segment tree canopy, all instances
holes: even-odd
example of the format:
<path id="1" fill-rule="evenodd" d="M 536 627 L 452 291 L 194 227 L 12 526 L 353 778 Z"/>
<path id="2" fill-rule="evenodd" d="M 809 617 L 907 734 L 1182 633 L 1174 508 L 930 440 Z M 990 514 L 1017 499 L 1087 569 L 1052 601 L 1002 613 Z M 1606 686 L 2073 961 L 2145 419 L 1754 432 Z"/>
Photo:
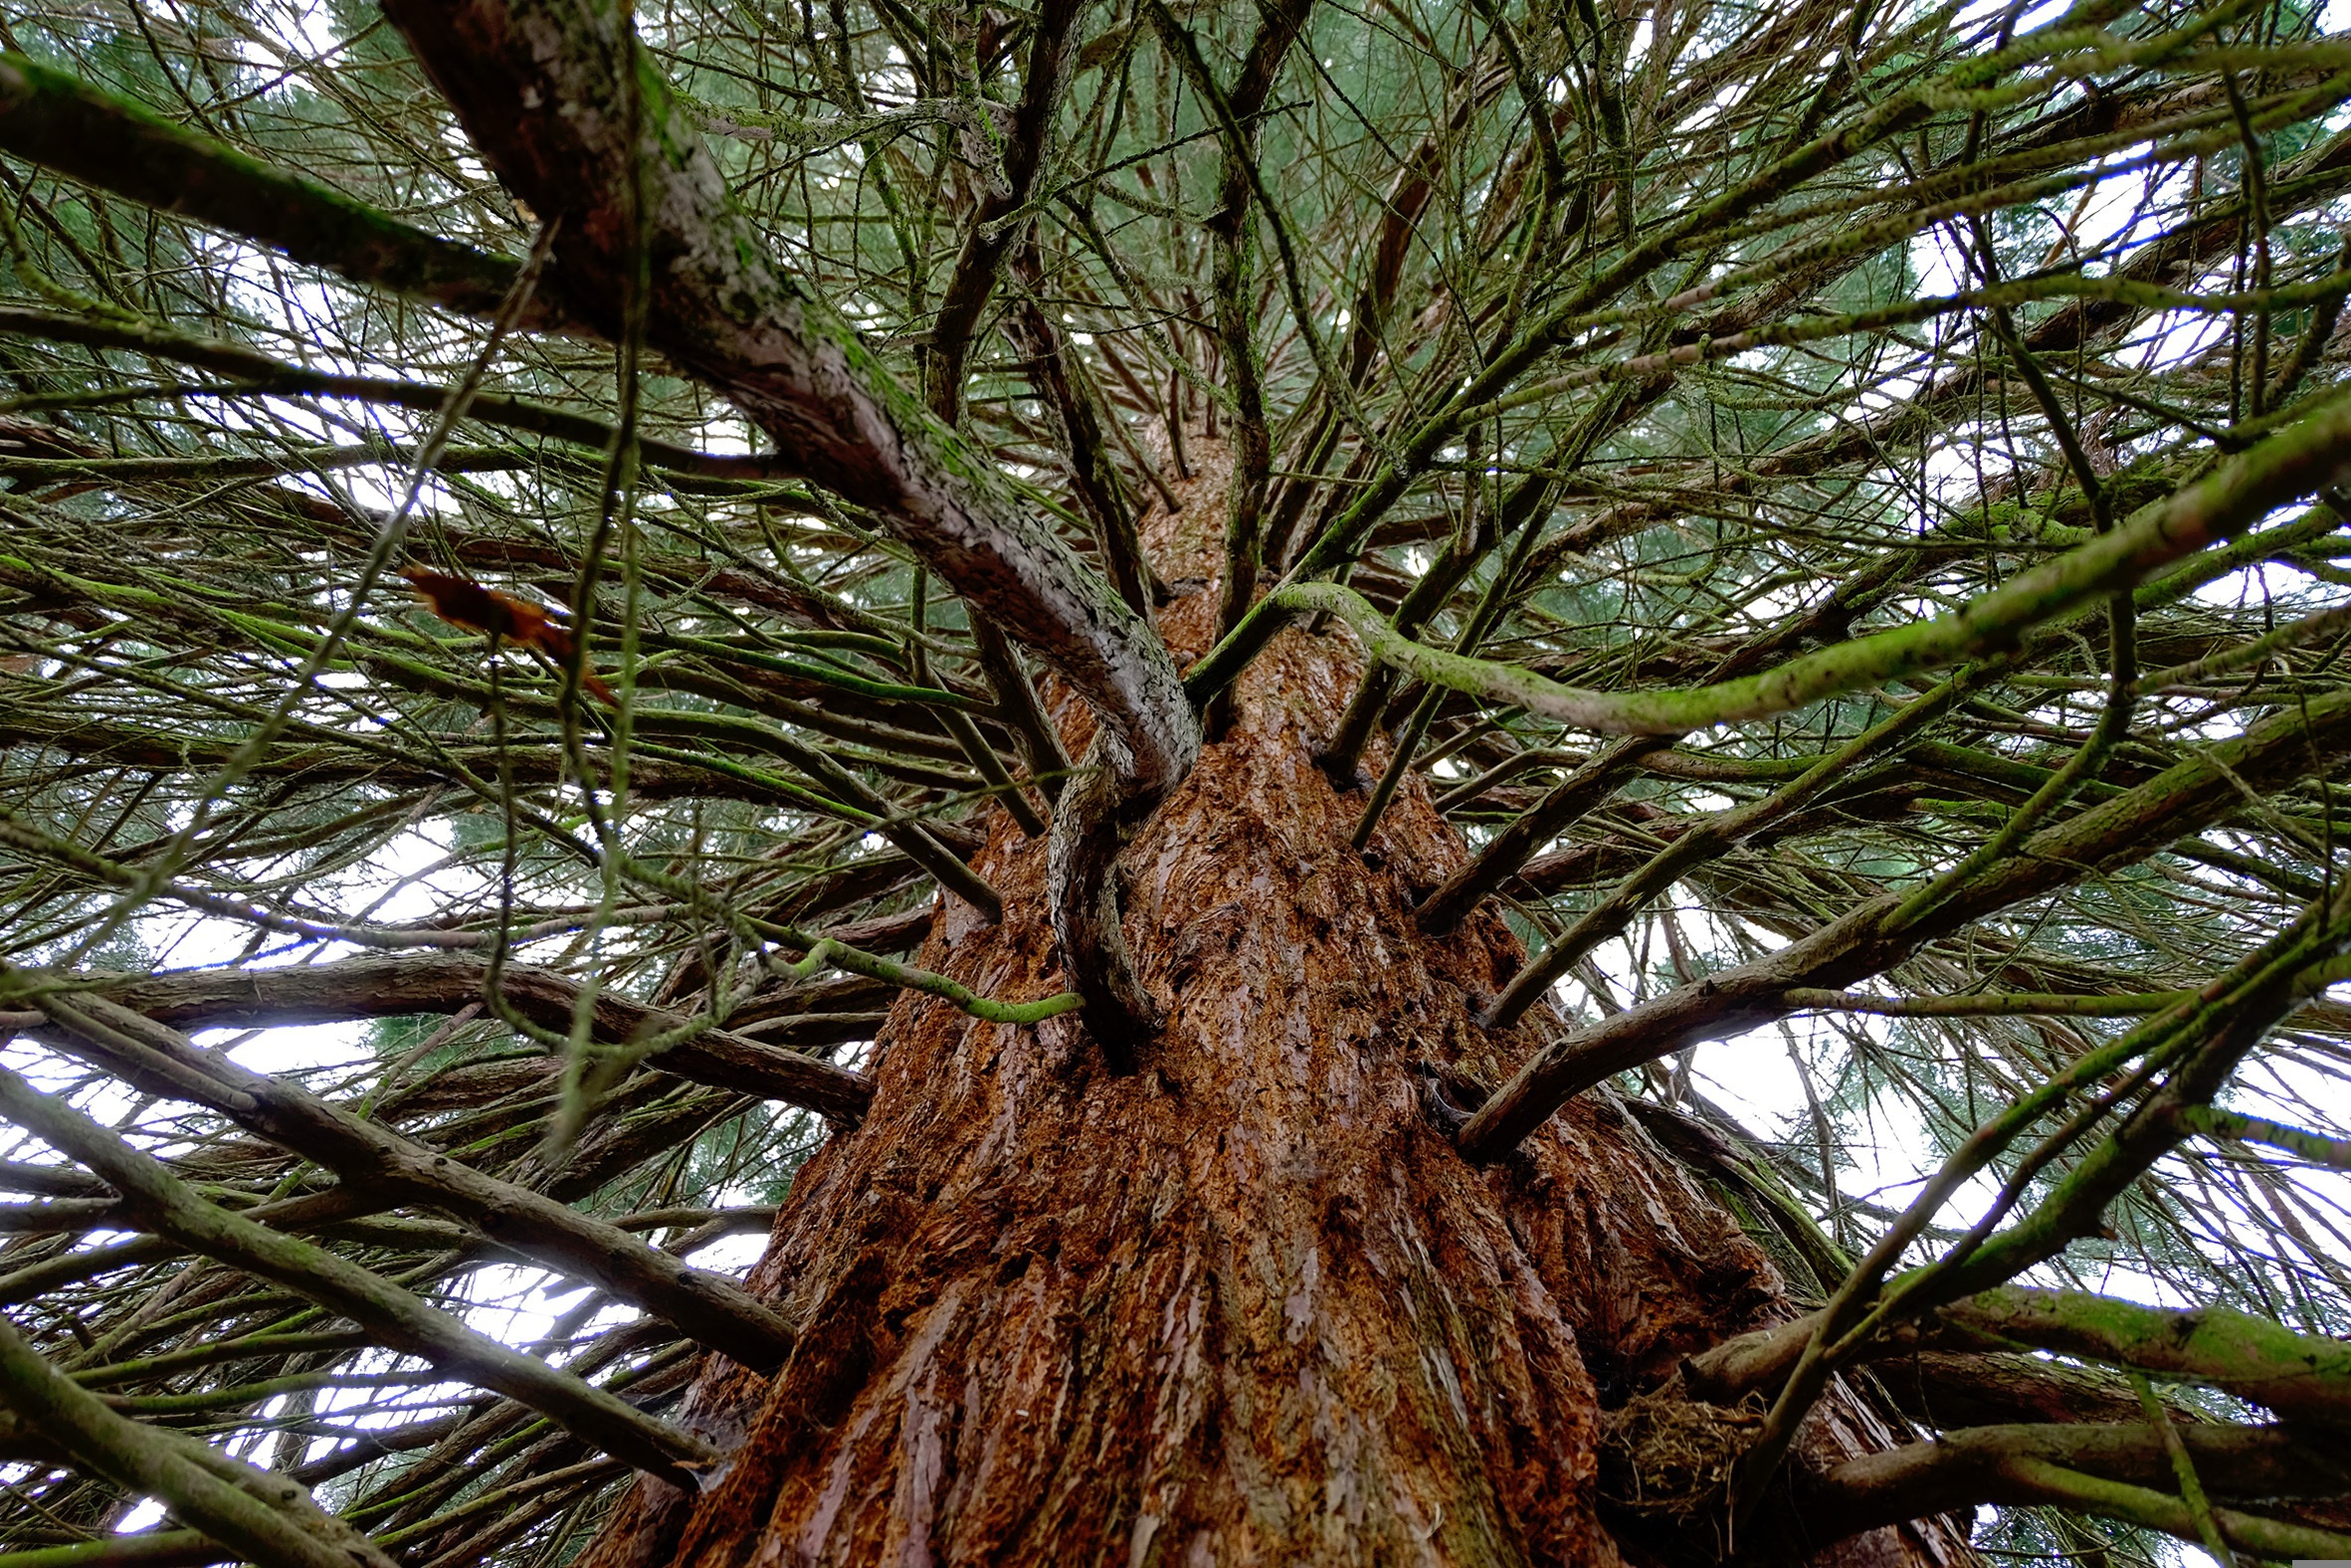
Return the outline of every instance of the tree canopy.
<path id="1" fill-rule="evenodd" d="M 1074 1012 L 1119 1071 L 1148 1063 L 1157 1008 L 1120 935 L 1118 848 L 1223 731 L 1234 679 L 1286 627 L 1347 641 L 1365 674 L 1311 701 L 1368 861 L 1400 796 L 1428 796 L 1474 852 L 1414 913 L 1432 938 L 1499 906 L 1529 954 L 1481 1018 L 1548 1041 L 1497 1075 L 1446 1075 L 1430 1105 L 1466 1160 L 1494 1163 L 1579 1093 L 1640 1105 L 1770 1250 L 1810 1316 L 1692 1363 L 1691 1390 L 1761 1414 L 1722 1504 L 1744 1519 L 1830 1376 L 1896 1352 L 2033 1348 L 2108 1374 L 2071 1414 L 2164 1434 L 2159 1470 L 2034 1432 L 1844 1479 L 1852 1506 L 2002 1504 L 1980 1542 L 2022 1553 L 2351 1555 L 2343 1495 L 2321 1459 L 2351 1425 L 2350 1008 L 2342 760 L 2351 750 L 2350 38 L 2308 5 L 1669 0 L 679 4 L 587 0 L 95 0 L 8 11 L 0 39 L 0 1117 L 23 1134 L 0 1168 L 0 1565 L 104 1536 L 149 1496 L 182 1560 L 563 1563 L 633 1470 L 692 1484 L 723 1457 L 668 1417 L 703 1350 L 773 1369 L 796 1327 L 738 1276 L 804 1157 L 869 1104 L 868 1047 L 904 993 L 1014 1027 Z M 940 911 L 1004 912 L 973 857 L 990 832 L 1049 838 L 1065 992 L 994 995 L 920 964 Z M 1203 585 L 1161 576 L 1141 540 L 1174 518 L 1220 544 L 1216 649 L 1186 668 L 1150 617 Z"/>

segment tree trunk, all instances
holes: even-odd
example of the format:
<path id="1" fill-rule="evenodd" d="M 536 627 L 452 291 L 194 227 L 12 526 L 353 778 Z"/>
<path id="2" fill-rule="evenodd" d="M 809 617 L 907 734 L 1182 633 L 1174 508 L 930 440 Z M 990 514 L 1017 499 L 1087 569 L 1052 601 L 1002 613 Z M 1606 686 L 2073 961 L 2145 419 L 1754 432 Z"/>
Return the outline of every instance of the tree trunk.
<path id="1" fill-rule="evenodd" d="M 736 1454 L 698 1498 L 640 1480 L 585 1561 L 595 1568 L 671 1564 L 1616 1563 L 1660 1561 L 1660 1540 L 1601 1500 L 1601 1449 L 1611 1410 L 1729 1334 L 1793 1315 L 1776 1269 L 1719 1205 L 1605 1094 L 1584 1096 L 1500 1164 L 1470 1167 L 1429 1117 L 1431 1073 L 1498 1083 L 1554 1021 L 1488 1039 L 1471 1020 L 1523 960 L 1519 943 L 1488 909 L 1441 941 L 1420 934 L 1410 910 L 1467 857 L 1416 781 L 1398 796 L 1368 854 L 1348 848 L 1363 796 L 1337 794 L 1313 756 L 1360 675 L 1352 642 L 1286 631 L 1241 680 L 1234 723 L 1126 851 L 1126 933 L 1166 1027 L 1136 1073 L 1112 1076 L 1073 1015 L 1030 1029 L 991 1026 L 908 992 L 876 1045 L 872 1111 L 808 1163 L 750 1284 L 802 1325 L 796 1352 L 772 1378 L 719 1362 L 704 1372 L 682 1418 Z M 1006 897 L 1001 925 L 950 900 L 921 960 L 989 996 L 1022 1000 L 1066 989 L 1045 912 L 1044 848 L 999 815 L 977 868 Z M 1179 658 L 1197 658 L 1215 630 L 1220 452 L 1196 459 L 1185 511 L 1148 527 L 1156 570 L 1183 592 L 1158 618 Z M 1906 1527 L 1856 1537 L 1813 1558 L 1843 1564 L 1946 1563 L 1966 1556 L 1949 1531 Z M 1886 1427 L 1850 1396 L 1825 1404 L 1807 1450 L 1817 1461 L 1891 1444 Z M 1086 739 L 1082 708 L 1063 703 L 1072 753 Z"/>

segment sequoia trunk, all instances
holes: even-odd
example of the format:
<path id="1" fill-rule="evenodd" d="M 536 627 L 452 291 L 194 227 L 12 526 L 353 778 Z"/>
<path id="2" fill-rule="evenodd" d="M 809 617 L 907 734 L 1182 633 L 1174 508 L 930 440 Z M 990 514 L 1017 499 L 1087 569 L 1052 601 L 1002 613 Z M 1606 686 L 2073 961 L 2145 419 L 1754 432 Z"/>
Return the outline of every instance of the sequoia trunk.
<path id="1" fill-rule="evenodd" d="M 1523 961 L 1519 942 L 1486 910 L 1441 941 L 1420 934 L 1411 907 L 1465 861 L 1464 847 L 1414 783 L 1399 796 L 1367 854 L 1348 847 L 1363 797 L 1336 793 L 1313 754 L 1360 673 L 1351 641 L 1286 631 L 1241 680 L 1234 723 L 1126 852 L 1126 929 L 1140 976 L 1165 1009 L 1165 1031 L 1135 1073 L 1113 1076 L 1073 1015 L 1031 1029 L 991 1026 L 908 992 L 877 1042 L 872 1111 L 807 1165 L 750 1284 L 802 1326 L 793 1358 L 772 1378 L 719 1362 L 706 1371 L 680 1418 L 736 1454 L 698 1499 L 641 1479 L 587 1559 L 596 1568 L 672 1564 L 1613 1563 L 1657 1558 L 1599 1494 L 1607 1413 L 1701 1347 L 1791 1313 L 1773 1264 L 1708 1194 L 1608 1097 L 1586 1096 L 1494 1167 L 1468 1165 L 1429 1117 L 1432 1075 L 1497 1082 L 1553 1021 L 1490 1038 L 1471 1019 Z M 1045 912 L 1044 848 L 1000 816 L 978 867 L 1006 898 L 1000 925 L 948 900 L 921 961 L 994 998 L 1027 999 L 1066 989 Z M 1159 618 L 1179 658 L 1197 657 L 1214 630 L 1218 469 L 1196 459 L 1189 505 L 1149 530 L 1157 570 L 1185 592 Z M 1842 1563 L 1930 1563 L 1965 1554 L 1945 1531 L 1905 1529 L 1856 1537 L 1818 1556 Z M 1811 1446 L 1823 1458 L 1892 1441 L 1856 1400 L 1826 1406 Z M 1082 710 L 1064 708 L 1074 754 L 1085 740 Z"/>

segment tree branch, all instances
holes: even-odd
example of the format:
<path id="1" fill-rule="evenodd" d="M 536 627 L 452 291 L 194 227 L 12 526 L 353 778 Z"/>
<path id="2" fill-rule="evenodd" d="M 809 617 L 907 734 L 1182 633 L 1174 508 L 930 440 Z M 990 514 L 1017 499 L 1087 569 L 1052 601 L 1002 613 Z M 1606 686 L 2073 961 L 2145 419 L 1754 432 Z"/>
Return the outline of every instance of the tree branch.
<path id="1" fill-rule="evenodd" d="M 2299 1335 L 2277 1323 L 2217 1304 L 2182 1310 L 2152 1307 L 2089 1292 L 2005 1284 L 1947 1304 L 1914 1325 L 1896 1325 L 1864 1349 L 1861 1359 L 1898 1358 L 1917 1348 L 1965 1351 L 2002 1347 L 2038 1350 L 2212 1386 L 2295 1422 L 2351 1429 L 2351 1345 L 2321 1336 Z M 1731 1405 L 1755 1392 L 1770 1392 L 1795 1364 L 1816 1327 L 1817 1314 L 1736 1337 L 1684 1361 L 1683 1374 L 1690 1393 L 1711 1403 Z"/>
<path id="2" fill-rule="evenodd" d="M 1993 911 L 2054 890 L 2094 873 L 2143 860 L 2178 838 L 2201 831 L 2239 804 L 2241 787 L 2257 788 L 2319 770 L 2351 745 L 2351 692 L 2338 692 L 2280 712 L 2236 738 L 2203 748 L 2159 776 L 2033 836 L 2015 856 L 1938 907 L 1930 918 L 1891 934 L 1880 927 L 1901 899 L 1892 895 L 1861 906 L 1783 949 L 1683 986 L 1542 1047 L 1463 1127 L 1456 1140 L 1468 1158 L 1497 1158 L 1573 1095 L 1613 1075 L 1703 1040 L 1727 1038 L 1795 1011 L 1789 992 L 1842 988 L 1901 961 L 1928 941 Z"/>
<path id="3" fill-rule="evenodd" d="M 285 1476 L 254 1469 L 187 1436 L 147 1426 L 117 1414 L 39 1355 L 6 1318 L 0 1318 L 0 1401 L 27 1430 L 134 1493 L 156 1496 L 209 1536 L 267 1568 L 393 1568 L 392 1559 L 351 1525 L 319 1509 L 302 1486 Z M 203 1555 L 193 1561 L 216 1561 L 218 1555 Z"/>
<path id="4" fill-rule="evenodd" d="M 254 1073 L 121 1005 L 97 996 L 42 996 L 39 1003 L 63 1029 L 44 1038 L 127 1082 L 149 1081 L 148 1064 L 157 1057 L 184 1069 L 163 1091 L 212 1089 L 200 1099 L 256 1134 L 332 1171 L 347 1186 L 438 1209 L 480 1228 L 486 1237 L 516 1254 L 588 1282 L 662 1317 L 689 1336 L 753 1368 L 772 1369 L 789 1353 L 795 1334 L 786 1319 L 724 1277 L 688 1267 L 611 1225 L 523 1187 L 490 1177 L 269 1075 Z"/>
<path id="5" fill-rule="evenodd" d="M 206 370 L 242 384 L 235 390 L 290 396 L 348 398 L 434 414 L 447 404 L 448 388 L 428 383 L 314 370 L 280 360 L 238 342 L 198 337 L 134 319 L 83 316 L 19 306 L 0 306 L 0 330 L 52 341 L 140 353 Z M 533 433 L 591 448 L 604 448 L 614 440 L 613 427 L 604 421 L 520 399 L 477 393 L 465 406 L 466 419 Z M 707 454 L 640 437 L 641 456 L 646 465 L 719 478 L 757 479 L 776 473 L 775 459 Z"/>
<path id="6" fill-rule="evenodd" d="M 1570 687 L 1523 669 L 1431 648 L 1397 635 L 1382 614 L 1358 593 L 1330 582 L 1295 582 L 1274 591 L 1268 601 L 1291 612 L 1326 611 L 1346 623 L 1372 657 L 1425 680 L 1592 731 L 1622 734 L 1673 734 L 1779 713 L 1828 697 L 2014 647 L 2028 629 L 2077 610 L 2087 601 L 2135 584 L 2158 568 L 2250 529 L 2278 507 L 2351 478 L 2351 397 L 2340 395 L 2165 500 L 2145 506 L 2113 530 L 2017 576 L 1953 614 L 1843 643 L 1752 676 L 1687 690 L 1616 693 Z"/>
<path id="7" fill-rule="evenodd" d="M 16 1074 L 0 1068 L 0 1114 L 85 1165 L 116 1188 L 143 1229 L 276 1284 L 350 1319 L 398 1353 L 418 1356 L 442 1372 L 513 1398 L 642 1470 L 689 1490 L 696 1486 L 695 1472 L 721 1458 L 715 1449 L 635 1409 L 614 1395 L 489 1338 L 429 1306 L 403 1287 L 335 1254 L 254 1223 L 199 1198 L 152 1157 L 139 1152 L 72 1107 L 35 1090 Z"/>
<path id="8" fill-rule="evenodd" d="M 654 265 L 647 341 L 731 400 L 769 433 L 798 473 L 872 512 L 985 621 L 1034 650 L 1091 708 L 1099 721 L 1094 750 L 1106 781 L 1085 812 L 1058 812 L 1049 852 L 1051 911 L 1071 984 L 1085 1000 L 1084 1019 L 1106 1052 L 1126 1052 L 1154 1026 L 1148 1001 L 1125 965 L 1109 874 L 1125 835 L 1190 769 L 1200 750 L 1200 727 L 1171 656 L 1154 629 L 1039 517 L 1019 505 L 993 462 L 892 379 L 829 302 L 771 266 L 763 239 L 733 207 L 691 117 L 617 14 L 576 0 L 396 0 L 386 8 L 492 167 L 540 213 L 564 218 L 557 247 L 560 275 L 579 299 L 621 299 L 635 241 L 624 193 L 642 179 Z"/>
<path id="9" fill-rule="evenodd" d="M 2047 1426 L 1997 1426 L 1942 1433 L 1935 1440 L 1862 1456 L 1797 1481 L 1797 1505 L 1819 1542 L 1904 1520 L 1988 1503 L 2014 1505 L 2053 1501 L 2048 1476 L 2034 1466 L 2050 1466 L 2146 1491 L 2170 1487 L 2172 1465 L 2162 1436 L 2144 1424 Z M 2341 1447 L 2315 1435 L 2281 1427 L 2243 1428 L 2198 1423 L 2178 1429 L 2199 1475 L 2215 1495 L 2238 1499 L 2325 1498 L 2351 1494 L 2351 1465 Z M 2237 1543 L 2252 1549 L 2288 1544 L 2297 1555 L 2351 1553 L 2351 1538 L 2302 1526 L 2216 1510 Z M 2167 1507 L 2152 1517 L 2132 1517 L 2202 1545 L 2190 1508 L 2167 1496 Z"/>
<path id="10" fill-rule="evenodd" d="M 1645 758 L 1670 746 L 1675 736 L 1635 735 L 1621 740 L 1585 761 L 1544 795 L 1540 801 L 1505 825 L 1475 856 L 1423 900 L 1415 915 L 1423 931 L 1442 936 L 1457 928 L 1486 895 L 1507 882 L 1542 847 L 1606 801 L 1638 769 Z"/>
<path id="11" fill-rule="evenodd" d="M 310 965 L 130 977 L 90 976 L 86 995 L 101 997 L 175 1030 L 266 1028 L 455 1011 L 481 1000 L 489 966 L 479 960 L 451 955 L 367 956 Z M 867 1076 L 723 1029 L 710 1029 L 646 1060 L 648 1066 L 675 1077 L 800 1106 L 846 1125 L 861 1120 L 873 1092 Z M 500 972 L 501 992 L 517 1013 L 548 1029 L 570 1029 L 580 987 L 554 971 L 509 963 Z M 600 986 L 592 1014 L 593 1039 L 619 1045 L 678 1030 L 687 1021 Z"/>
<path id="12" fill-rule="evenodd" d="M 967 221 L 961 251 L 942 291 L 928 341 L 920 351 L 930 409 L 949 427 L 962 423 L 964 385 L 971 342 L 1005 260 L 1028 239 L 1026 215 L 1050 159 L 1051 134 L 1077 51 L 1072 46 L 1072 31 L 1087 0 L 1044 0 L 1033 15 L 1026 77 L 1003 147 L 1003 184 L 987 194 Z"/>
<path id="13" fill-rule="evenodd" d="M 432 235 L 331 188 L 277 168 L 20 54 L 0 52 L 0 149 L 160 211 L 177 213 L 281 251 L 296 262 L 327 269 L 353 282 L 432 301 L 453 310 L 486 317 L 494 313 L 521 269 L 517 260 Z M 570 315 L 553 289 L 541 283 L 516 325 L 525 330 L 564 330 Z"/>
<path id="14" fill-rule="evenodd" d="M 569 0 L 395 0 L 388 13 L 493 168 L 543 216 L 562 216 L 557 273 L 580 300 L 617 300 L 631 243 L 621 208 L 631 166 L 642 165 L 655 266 L 648 342 L 733 401 L 774 437 L 795 471 L 872 512 L 974 607 L 1034 650 L 1093 707 L 1114 742 L 1113 768 L 1138 787 L 1165 788 L 1189 769 L 1199 737 L 1168 652 L 1152 630 L 1040 519 L 1021 507 L 992 464 L 891 379 L 832 305 L 770 264 L 764 239 L 733 208 L 692 118 L 615 12 Z M 635 117 L 623 111 L 632 93 L 641 104 Z"/>

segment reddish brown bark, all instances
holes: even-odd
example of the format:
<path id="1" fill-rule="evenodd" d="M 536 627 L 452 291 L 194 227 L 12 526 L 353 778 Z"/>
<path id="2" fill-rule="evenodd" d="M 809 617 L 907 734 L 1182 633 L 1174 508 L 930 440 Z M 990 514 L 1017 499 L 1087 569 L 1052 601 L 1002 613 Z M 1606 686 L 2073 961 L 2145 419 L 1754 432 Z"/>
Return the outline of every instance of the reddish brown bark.
<path id="1" fill-rule="evenodd" d="M 1603 1563 L 1656 1560 L 1597 1496 L 1604 1412 L 1729 1332 L 1787 1315 L 1776 1271 L 1726 1214 L 1631 1120 L 1587 1095 L 1500 1166 L 1470 1167 L 1427 1118 L 1422 1063 L 1497 1082 L 1548 1022 L 1489 1040 L 1470 1018 L 1523 957 L 1499 919 L 1482 911 L 1443 941 L 1420 935 L 1410 908 L 1467 858 L 1417 785 L 1398 797 L 1368 857 L 1347 847 L 1362 798 L 1335 794 L 1313 751 L 1358 675 L 1350 641 L 1286 631 L 1240 683 L 1236 721 L 1127 851 L 1126 933 L 1166 1027 L 1138 1072 L 1116 1078 L 1070 1015 L 1029 1030 L 989 1026 L 909 994 L 895 1005 L 875 1056 L 872 1111 L 804 1170 L 751 1284 L 803 1324 L 796 1353 L 773 1379 L 721 1364 L 702 1377 L 686 1419 L 738 1453 L 701 1498 L 639 1482 L 588 1564 Z M 992 996 L 1027 999 L 1064 988 L 1044 910 L 1043 846 L 1001 828 L 976 865 L 1006 897 L 999 926 L 950 905 L 921 959 Z M 1179 539 L 1155 529 L 1157 569 L 1187 586 L 1213 577 L 1216 507 L 1201 476 Z M 1880 1530 L 1816 1559 L 1855 1564 L 1948 1562 L 1955 1548 Z M 1857 1405 L 1830 1403 L 1814 1445 L 1824 1459 L 1895 1442 Z M 1181 656 L 1198 652 L 1213 629 L 1214 584 L 1168 605 L 1161 628 Z"/>

